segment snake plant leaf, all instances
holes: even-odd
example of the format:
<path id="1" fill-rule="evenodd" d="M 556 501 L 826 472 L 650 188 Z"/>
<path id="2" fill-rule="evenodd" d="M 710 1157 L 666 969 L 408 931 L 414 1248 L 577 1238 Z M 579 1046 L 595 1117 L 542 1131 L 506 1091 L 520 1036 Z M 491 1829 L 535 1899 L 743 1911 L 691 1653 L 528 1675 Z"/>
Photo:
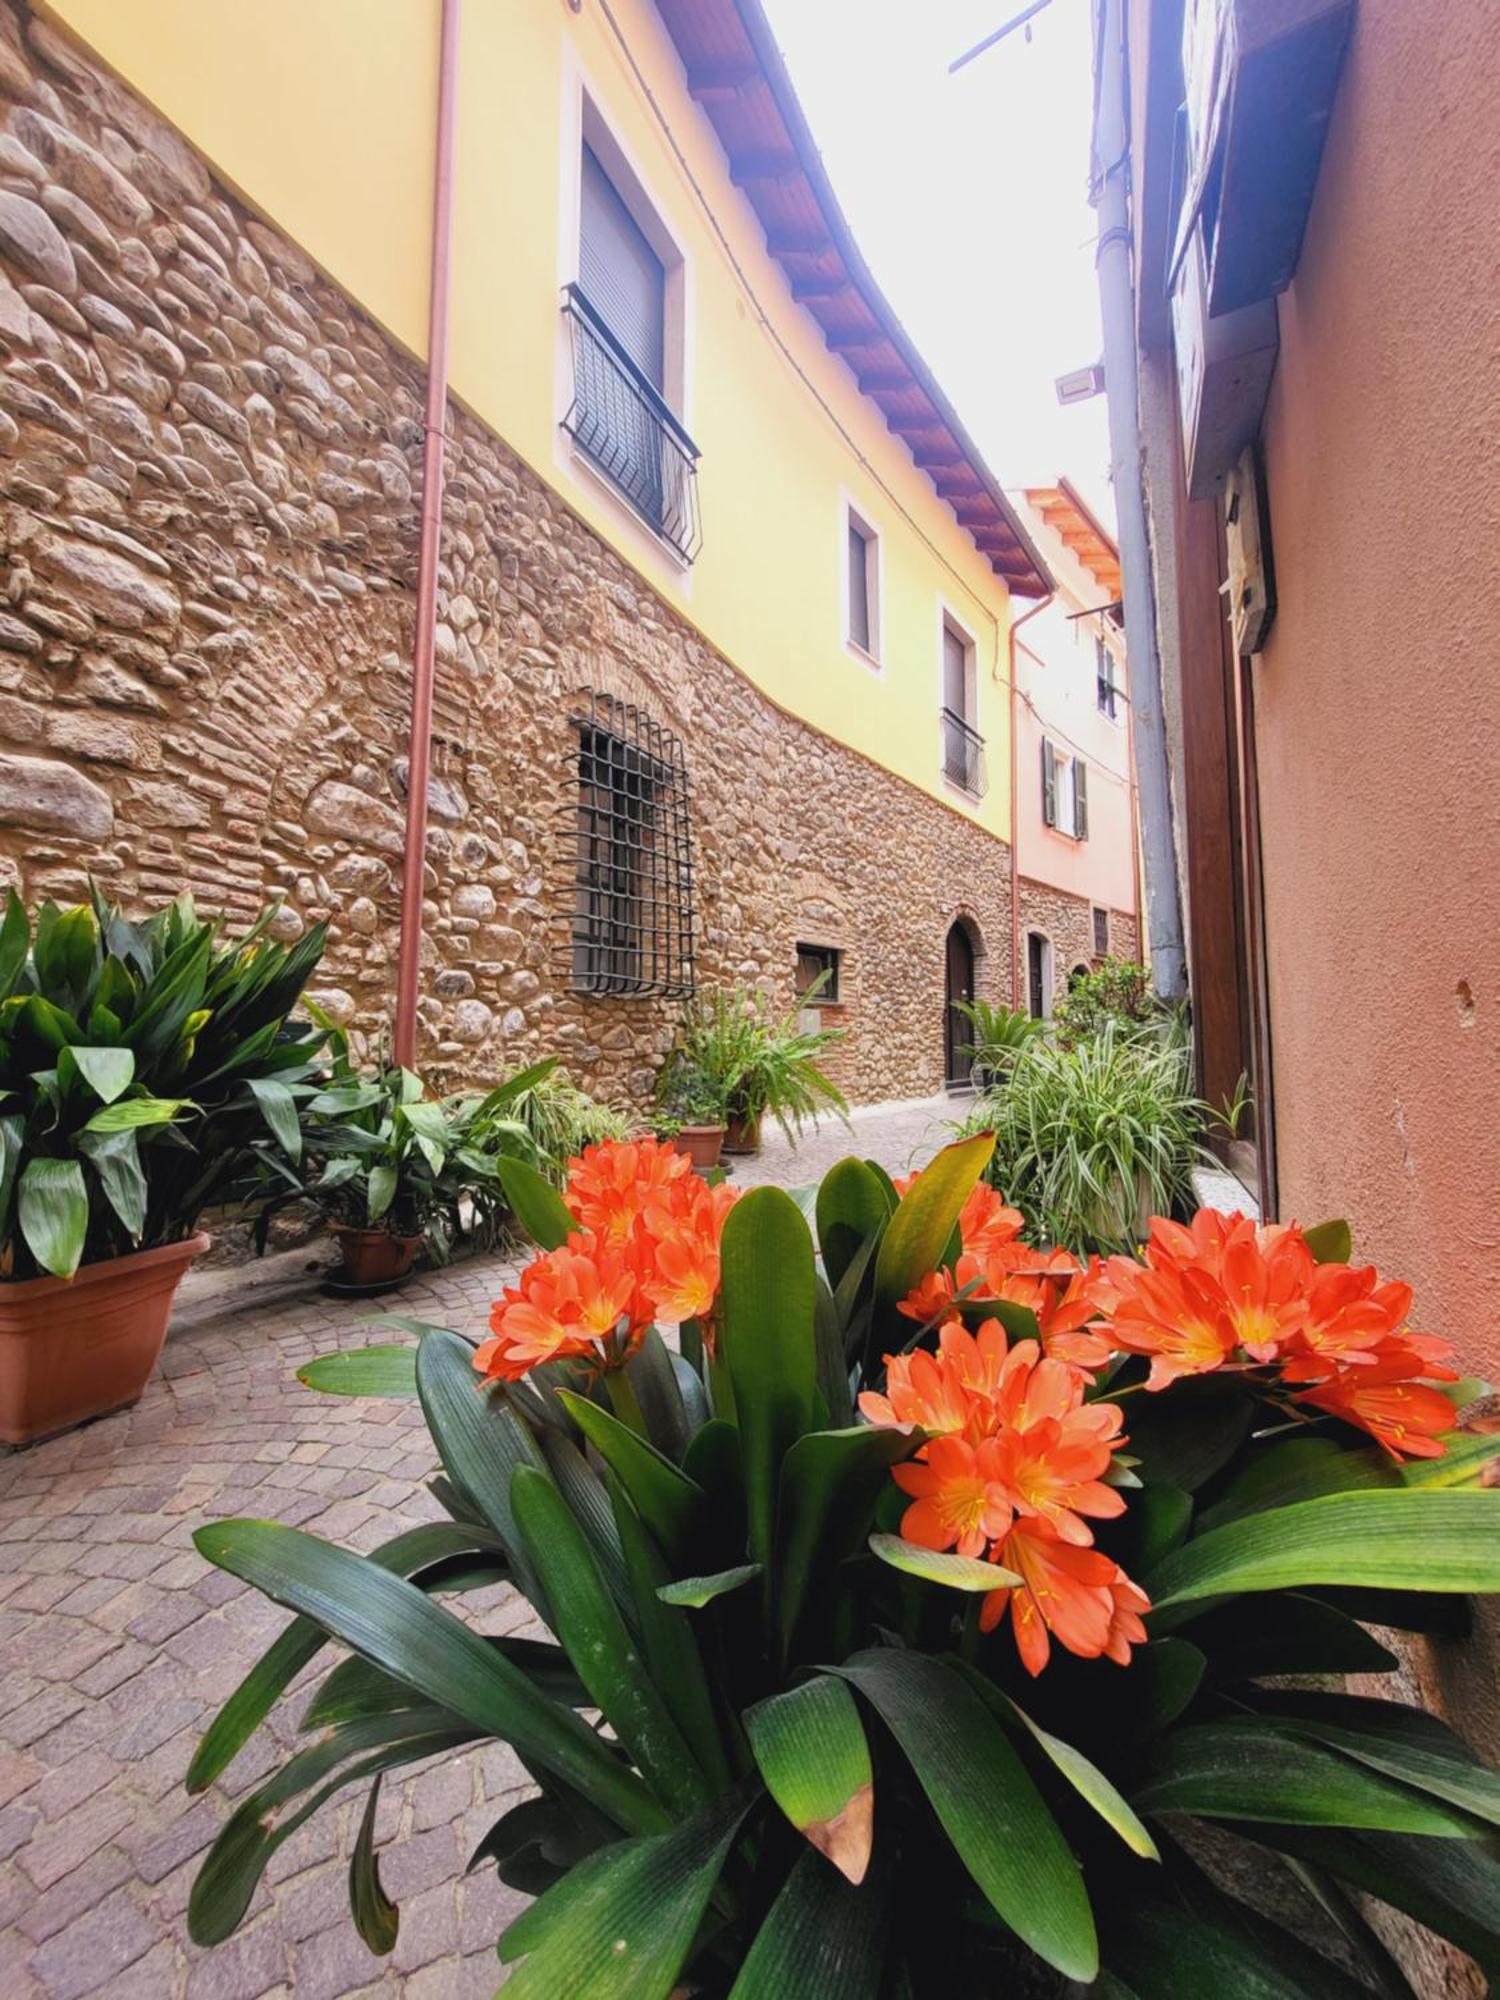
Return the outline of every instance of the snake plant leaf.
<path id="1" fill-rule="evenodd" d="M 745 1711 L 743 1721 L 757 1765 L 771 1795 L 793 1826 L 852 1884 L 862 1882 L 870 1863 L 874 1833 L 874 1780 L 868 1744 L 854 1696 L 844 1681 L 820 1674 L 785 1693 L 768 1698 Z"/>
<path id="2" fill-rule="evenodd" d="M 664 1583 L 658 1587 L 655 1594 L 663 1603 L 684 1608 L 697 1609 L 759 1577 L 763 1573 L 761 1565 L 753 1563 L 735 1567 L 712 1575 L 691 1577 Z"/>
<path id="3" fill-rule="evenodd" d="M 705 1777 L 675 1721 L 662 1691 L 655 1687 L 577 1519 L 552 1478 L 523 1465 L 512 1475 L 511 1496 L 516 1522 L 551 1603 L 553 1628 L 608 1724 L 659 1797 L 675 1815 L 689 1812 L 704 1804 L 709 1792 Z"/>
<path id="4" fill-rule="evenodd" d="M 627 1832 L 648 1831 L 660 1825 L 663 1816 L 641 1782 L 576 1714 L 541 1694 L 520 1670 L 488 1647 L 483 1638 L 408 1582 L 358 1556 L 281 1524 L 241 1520 L 216 1523 L 197 1530 L 194 1543 L 206 1559 L 257 1587 L 276 1602 L 311 1618 L 332 1636 L 409 1684 L 469 1725 L 503 1740 L 582 1790 Z"/>
<path id="5" fill-rule="evenodd" d="M 609 1412 L 574 1391 L 559 1390 L 559 1401 L 619 1480 L 670 1563 L 683 1559 L 702 1526 L 703 1489 L 684 1471 Z"/>
<path id="6" fill-rule="evenodd" d="M 1256 1841 L 1336 1876 L 1339 1880 L 1401 1910 L 1466 1951 L 1493 1976 L 1500 1974 L 1500 1863 L 1482 1842 L 1434 1841 L 1419 1836 L 1258 1824 L 1242 1830 Z"/>
<path id="7" fill-rule="evenodd" d="M 1280 1733 L 1261 1718 L 1238 1719 L 1189 1725 L 1172 1731 L 1155 1746 L 1134 1796 L 1135 1806 L 1150 1813 L 1184 1812 L 1205 1818 L 1351 1827 L 1461 1839 L 1473 1838 L 1480 1829 L 1474 1817 L 1381 1774 L 1310 1738 Z"/>
<path id="8" fill-rule="evenodd" d="M 222 1773 L 299 1673 L 315 1658 L 326 1642 L 326 1632 L 310 1619 L 298 1617 L 287 1626 L 232 1693 L 205 1732 L 191 1762 L 184 1785 L 190 1794 L 202 1792 Z M 396 1536 L 369 1553 L 367 1560 L 400 1575 L 412 1576 L 446 1559 L 471 1552 L 476 1546 L 474 1530 L 447 1521 L 426 1523 Z"/>
<path id="9" fill-rule="evenodd" d="M 1425 1791 L 1475 1817 L 1500 1827 L 1500 1776 L 1480 1764 L 1463 1740 L 1434 1716 L 1393 1701 L 1352 1696 L 1278 1691 L 1267 1694 L 1259 1708 L 1269 1725 L 1328 1746 L 1417 1790 Z"/>
<path id="10" fill-rule="evenodd" d="M 138 1240 L 145 1226 L 148 1203 L 148 1188 L 145 1173 L 140 1161 L 138 1135 L 135 1130 L 112 1133 L 82 1132 L 78 1138 L 79 1149 L 97 1174 L 107 1200 L 132 1240 Z"/>
<path id="11" fill-rule="evenodd" d="M 844 1880 L 815 1853 L 807 1852 L 798 1860 L 756 1934 L 729 1995 L 729 2000 L 858 2000 L 882 1990 L 890 1903 L 872 1881 L 859 1888 Z"/>
<path id="12" fill-rule="evenodd" d="M 136 1065 L 134 1051 L 125 1047 L 95 1047 L 75 1045 L 59 1052 L 58 1070 L 66 1078 L 69 1071 L 75 1071 L 101 1103 L 108 1104 L 118 1099 L 134 1080 Z"/>
<path id="13" fill-rule="evenodd" d="M 778 1188 L 760 1187 L 748 1191 L 727 1214 L 721 1239 L 722 1278 L 720 1348 L 732 1385 L 743 1454 L 751 1558 L 770 1570 L 773 1561 L 777 1500 L 783 1460 L 792 1446 L 812 1428 L 816 1379 L 815 1305 L 816 1289 L 813 1244 L 807 1224 L 794 1202 Z"/>
<path id="14" fill-rule="evenodd" d="M 814 1431 L 799 1439 L 786 1454 L 781 1474 L 778 1561 L 778 1625 L 783 1649 L 789 1651 L 805 1611 L 812 1609 L 817 1580 L 830 1574 L 838 1564 L 864 1546 L 878 1501 L 888 1488 L 890 1468 L 920 1447 L 924 1432 L 860 1425 L 841 1430 Z"/>
<path id="15" fill-rule="evenodd" d="M 343 1350 L 315 1359 L 297 1370 L 297 1380 L 305 1387 L 318 1392 L 353 1397 L 382 1397 L 415 1396 L 417 1392 L 416 1367 L 417 1347 L 397 1344 Z"/>
<path id="16" fill-rule="evenodd" d="M 1157 1612 L 1201 1597 L 1317 1585 L 1353 1585 L 1439 1593 L 1500 1591 L 1500 1491 L 1413 1490 L 1400 1492 L 1354 1491 L 1303 1502 L 1232 1522 L 1189 1541 L 1164 1559 L 1142 1582 Z"/>
<path id="17" fill-rule="evenodd" d="M 869 1537 L 868 1548 L 882 1561 L 906 1574 L 964 1592 L 984 1593 L 1021 1584 L 1023 1580 L 1019 1575 L 989 1562 L 930 1550 L 893 1535 L 876 1534 Z"/>
<path id="18" fill-rule="evenodd" d="M 448 1478 L 496 1534 L 515 1565 L 520 1585 L 539 1612 L 544 1612 L 545 1595 L 521 1544 L 510 1502 L 510 1477 L 519 1465 L 545 1466 L 534 1436 L 513 1407 L 503 1384 L 481 1382 L 473 1367 L 474 1349 L 458 1335 L 441 1330 L 424 1334 L 418 1348 L 416 1371 L 418 1393 L 430 1432 Z"/>
<path id="19" fill-rule="evenodd" d="M 506 1199 L 521 1228 L 544 1251 L 560 1247 L 579 1226 L 556 1190 L 544 1176 L 526 1162 L 512 1156 L 502 1155 L 496 1159 L 495 1170 Z"/>
<path id="20" fill-rule="evenodd" d="M 1039 1956 L 1069 1978 L 1087 1983 L 1098 1971 L 1097 1937 L 1079 1867 L 1059 1828 L 1001 1726 L 958 1672 L 942 1662 L 917 1653 L 872 1649 L 855 1655 L 837 1670 L 871 1703 L 901 1748 L 961 1860 L 998 1915 Z"/>
<path id="21" fill-rule="evenodd" d="M 993 1152 L 993 1134 L 983 1132 L 942 1149 L 899 1203 L 888 1222 L 877 1253 L 874 1285 L 877 1307 L 889 1323 L 895 1319 L 895 1307 L 940 1263 L 958 1222 L 958 1216 Z"/>
<path id="22" fill-rule="evenodd" d="M 399 1913 L 382 1888 L 374 1842 L 374 1835 L 381 1781 L 377 1774 L 368 1795 L 349 1867 L 349 1899 L 356 1931 L 368 1949 L 379 1956 L 388 1955 L 395 1945 L 399 1930 Z"/>
<path id="23" fill-rule="evenodd" d="M 501 1960 L 516 1966 L 504 1984 L 509 2000 L 634 2000 L 660 2000 L 672 1991 L 748 1805 L 742 1793 L 730 1793 L 667 1832 L 615 1844 L 586 1858 L 509 1926 L 498 1944 Z"/>
<path id="24" fill-rule="evenodd" d="M 1339 1218 L 1311 1226 L 1303 1231 L 1303 1239 L 1316 1262 L 1348 1264 L 1351 1260 L 1353 1251 L 1351 1228 L 1347 1220 Z"/>
<path id="25" fill-rule="evenodd" d="M 882 1230 L 891 1212 L 885 1188 L 865 1162 L 853 1157 L 837 1162 L 823 1178 L 816 1195 L 815 1218 L 819 1249 L 828 1283 L 836 1293 L 856 1254 Z"/>
<path id="26" fill-rule="evenodd" d="M 80 1265 L 88 1228 L 88 1197 L 81 1167 L 77 1161 L 34 1157 L 23 1168 L 18 1181 L 17 1210 L 20 1232 L 41 1270 L 63 1278 L 71 1278 Z"/>
<path id="27" fill-rule="evenodd" d="M 291 1161 L 300 1161 L 302 1153 L 302 1136 L 296 1100 L 286 1083 L 274 1077 L 247 1077 L 246 1082 L 271 1133 Z"/>

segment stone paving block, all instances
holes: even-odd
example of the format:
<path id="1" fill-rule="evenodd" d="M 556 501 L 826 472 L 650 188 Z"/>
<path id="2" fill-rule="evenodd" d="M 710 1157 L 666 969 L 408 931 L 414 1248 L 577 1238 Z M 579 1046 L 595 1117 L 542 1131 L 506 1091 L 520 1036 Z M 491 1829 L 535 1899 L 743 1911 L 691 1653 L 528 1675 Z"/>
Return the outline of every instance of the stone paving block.
<path id="1" fill-rule="evenodd" d="M 135 1816 L 131 1805 L 121 1792 L 102 1792 L 67 1812 L 54 1822 L 34 1830 L 21 1857 L 21 1865 L 38 1888 L 44 1890 L 52 1886 L 129 1826 Z"/>
<path id="2" fill-rule="evenodd" d="M 162 1941 L 160 1925 L 121 1888 L 40 1947 L 32 1957 L 31 1969 L 49 2000 L 74 2000 L 107 1985 Z"/>
<path id="3" fill-rule="evenodd" d="M 106 1846 L 41 1894 L 32 1889 L 17 1919 L 19 1930 L 38 1945 L 91 1910 L 115 1889 L 132 1878 L 135 1871 L 130 1859 L 119 1847 Z"/>

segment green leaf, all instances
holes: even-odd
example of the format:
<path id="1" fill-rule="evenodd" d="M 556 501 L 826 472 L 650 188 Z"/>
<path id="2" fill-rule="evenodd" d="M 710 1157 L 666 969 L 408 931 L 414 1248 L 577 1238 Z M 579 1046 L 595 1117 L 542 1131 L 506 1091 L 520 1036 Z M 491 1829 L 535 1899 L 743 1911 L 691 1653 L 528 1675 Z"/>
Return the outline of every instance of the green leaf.
<path id="1" fill-rule="evenodd" d="M 1155 1747 L 1133 1802 L 1151 1813 L 1184 1812 L 1207 1818 L 1353 1827 L 1455 1838 L 1473 1838 L 1478 1827 L 1471 1817 L 1360 1766 L 1356 1762 L 1309 1739 L 1284 1734 L 1259 1717 L 1185 1726 L 1170 1733 Z"/>
<path id="2" fill-rule="evenodd" d="M 891 1650 L 858 1653 L 839 1670 L 876 1709 L 906 1756 L 961 1861 L 1001 1918 L 1041 1957 L 1071 1980 L 1090 1981 L 1099 1967 L 1093 1921 L 1078 1864 L 1002 1728 L 959 1674 L 944 1664 L 921 1655 Z"/>
<path id="3" fill-rule="evenodd" d="M 1454 1431 L 1444 1436 L 1442 1456 L 1398 1463 L 1382 1450 L 1352 1450 L 1328 1436 L 1295 1436 L 1253 1453 L 1214 1503 L 1198 1520 L 1199 1533 L 1268 1508 L 1347 1491 L 1466 1486 L 1476 1483 L 1485 1464 L 1500 1455 L 1500 1435 Z"/>
<path id="4" fill-rule="evenodd" d="M 963 1592 L 984 1593 L 1021 1584 L 1024 1580 L 1015 1573 L 988 1562 L 930 1550 L 894 1535 L 876 1534 L 869 1537 L 868 1546 L 875 1555 L 890 1566 L 907 1574 Z"/>
<path id="5" fill-rule="evenodd" d="M 41 1270 L 60 1277 L 72 1278 L 80 1263 L 88 1230 L 89 1204 L 81 1166 L 77 1162 L 33 1157 L 21 1171 L 18 1187 L 18 1217 L 20 1232 Z"/>
<path id="6" fill-rule="evenodd" d="M 617 1477 L 669 1562 L 679 1561 L 692 1546 L 700 1528 L 704 1493 L 697 1483 L 648 1442 L 598 1405 L 572 1391 L 559 1390 L 559 1400 Z"/>
<path id="7" fill-rule="evenodd" d="M 199 1529 L 193 1539 L 203 1557 L 254 1585 L 273 1600 L 308 1617 L 333 1636 L 481 1731 L 508 1741 L 521 1753 L 580 1789 L 625 1830 L 645 1830 L 661 1824 L 661 1814 L 638 1779 L 576 1714 L 540 1694 L 521 1671 L 493 1652 L 482 1637 L 433 1602 L 414 1585 L 363 1558 L 294 1529 L 268 1522 L 228 1521 Z"/>
<path id="8" fill-rule="evenodd" d="M 287 1085 L 274 1077 L 246 1077 L 247 1086 L 256 1100 L 266 1124 L 279 1145 L 293 1162 L 300 1161 L 302 1153 L 302 1136 L 296 1101 Z"/>
<path id="9" fill-rule="evenodd" d="M 148 1097 L 125 1099 L 106 1105 L 93 1115 L 82 1129 L 94 1133 L 114 1133 L 135 1128 L 153 1127 L 174 1122 L 181 1111 L 190 1107 L 189 1100 Z"/>
<path id="10" fill-rule="evenodd" d="M 1129 1453 L 1144 1484 L 1171 1485 L 1193 1494 L 1233 1458 L 1242 1446 L 1254 1417 L 1263 1409 L 1237 1377 L 1210 1375 L 1179 1380 L 1162 1392 L 1136 1394 L 1129 1399 Z"/>
<path id="11" fill-rule="evenodd" d="M 1046 1757 L 1131 1851 L 1146 1860 L 1160 1860 L 1159 1852 L 1151 1834 L 1119 1791 L 1090 1760 L 1072 1745 L 1041 1727 L 1018 1703 L 973 1668 L 967 1668 L 966 1676 L 992 1709 L 1019 1722 Z"/>
<path id="12" fill-rule="evenodd" d="M 66 1064 L 75 1068 L 97 1097 L 105 1104 L 113 1103 L 129 1087 L 135 1076 L 135 1057 L 132 1049 L 120 1047 L 93 1047 L 74 1045 L 60 1053 L 59 1070 Z"/>
<path id="13" fill-rule="evenodd" d="M 1317 1585 L 1361 1585 L 1438 1592 L 1492 1592 L 1500 1590 L 1500 1491 L 1416 1491 L 1403 1492 L 1350 1492 L 1308 1501 L 1238 1520 L 1198 1537 L 1168 1556 L 1142 1583 L 1157 1611 L 1206 1596 Z"/>
<path id="14" fill-rule="evenodd" d="M 875 1294 L 878 1306 L 889 1324 L 899 1303 L 940 1263 L 964 1204 L 993 1153 L 994 1135 L 987 1132 L 957 1142 L 940 1151 L 900 1202 L 888 1222 L 876 1259 Z"/>
<path id="15" fill-rule="evenodd" d="M 1149 1738 L 1167 1727 L 1191 1705 L 1203 1680 L 1207 1662 L 1202 1650 L 1182 1639 L 1169 1637 L 1154 1640 L 1133 1652 L 1128 1670 L 1113 1698 L 1111 1713 L 1113 1729 L 1120 1738 Z"/>
<path id="16" fill-rule="evenodd" d="M 1310 1596 L 1287 1592 L 1256 1595 L 1205 1611 L 1187 1629 L 1212 1663 L 1212 1679 L 1221 1684 L 1271 1675 L 1377 1673 L 1393 1671 L 1399 1662 L 1364 1627 L 1341 1611 Z"/>
<path id="17" fill-rule="evenodd" d="M 184 1782 L 189 1794 L 202 1792 L 222 1773 L 302 1669 L 311 1663 L 326 1642 L 325 1632 L 309 1619 L 297 1618 L 280 1634 L 224 1704 L 202 1737 Z M 365 1560 L 402 1575 L 411 1575 L 447 1557 L 470 1552 L 475 1546 L 474 1532 L 447 1522 L 429 1522 L 400 1534 L 373 1550 Z"/>
<path id="18" fill-rule="evenodd" d="M 409 1345 L 374 1345 L 359 1349 L 342 1350 L 312 1361 L 297 1370 L 297 1381 L 313 1391 L 356 1397 L 416 1396 L 417 1391 L 416 1372 L 417 1348 Z"/>
<path id="19" fill-rule="evenodd" d="M 656 2000 L 672 1992 L 746 1808 L 744 1797 L 733 1792 L 668 1832 L 611 1846 L 585 1859 L 508 1927 L 498 1946 L 502 1962 L 522 1961 L 504 1983 L 509 2000 Z"/>
<path id="20" fill-rule="evenodd" d="M 79 1149 L 89 1161 L 97 1175 L 107 1200 L 132 1240 L 138 1240 L 145 1226 L 148 1202 L 147 1180 L 140 1161 L 137 1131 L 130 1130 L 116 1133 L 81 1133 L 78 1138 Z"/>
<path id="21" fill-rule="evenodd" d="M 708 1786 L 664 1700 L 649 1675 L 579 1525 L 551 1477 L 525 1466 L 517 1468 L 511 1483 L 511 1500 L 518 1526 L 553 1609 L 550 1622 L 608 1724 L 656 1792 L 675 1815 L 692 1811 L 706 1801 Z"/>
<path id="22" fill-rule="evenodd" d="M 885 1189 L 865 1162 L 849 1157 L 835 1164 L 821 1181 L 816 1193 L 815 1218 L 819 1248 L 828 1282 L 836 1290 L 858 1251 L 884 1228 L 890 1212 Z"/>
<path id="23" fill-rule="evenodd" d="M 367 1179 L 367 1224 L 372 1227 L 389 1211 L 395 1199 L 399 1182 L 398 1167 L 387 1162 L 380 1162 L 369 1167 Z"/>
<path id="24" fill-rule="evenodd" d="M 780 1189 L 760 1186 L 747 1192 L 728 1213 L 721 1237 L 722 1284 L 720 1350 L 732 1383 L 743 1454 L 751 1558 L 766 1567 L 768 1588 L 774 1553 L 777 1496 L 785 1453 L 812 1427 L 816 1372 L 814 1321 L 816 1286 L 813 1246 L 808 1227 L 795 1203 Z"/>
<path id="25" fill-rule="evenodd" d="M 851 1885 L 816 1854 L 808 1851 L 798 1860 L 756 1934 L 729 1995 L 729 2000 L 865 2000 L 883 1990 L 890 1902 L 873 1881 L 862 1888 Z"/>
<path id="26" fill-rule="evenodd" d="M 7 892 L 4 920 L 0 924 L 0 999 L 7 998 L 15 992 L 30 949 L 30 920 L 25 905 L 12 886 Z"/>
<path id="27" fill-rule="evenodd" d="M 499 1156 L 495 1163 L 495 1169 L 507 1202 L 523 1230 L 544 1251 L 560 1247 L 579 1226 L 553 1186 L 535 1169 L 522 1160 L 509 1156 Z"/>
<path id="28" fill-rule="evenodd" d="M 656 1595 L 663 1603 L 693 1609 L 701 1608 L 717 1598 L 739 1588 L 762 1574 L 762 1565 L 750 1563 L 711 1575 L 692 1577 L 665 1583 L 657 1588 Z"/>
<path id="29" fill-rule="evenodd" d="M 1464 1742 L 1436 1718 L 1396 1702 L 1343 1695 L 1302 1694 L 1280 1691 L 1267 1695 L 1262 1712 L 1279 1729 L 1303 1735 L 1496 1826 L 1500 1826 L 1500 1776 L 1481 1765 Z"/>
<path id="30" fill-rule="evenodd" d="M 633 1614 L 634 1601 L 614 1512 L 605 1484 L 572 1439 L 562 1431 L 549 1425 L 540 1431 L 537 1439 L 548 1469 L 588 1541 L 615 1601 L 628 1618 Z"/>
<path id="31" fill-rule="evenodd" d="M 853 1884 L 863 1881 L 869 1865 L 874 1837 L 874 1781 L 869 1749 L 855 1700 L 846 1682 L 821 1674 L 786 1693 L 770 1697 L 747 1710 L 742 1718 L 757 1764 L 769 1792 L 793 1826 Z"/>
<path id="32" fill-rule="evenodd" d="M 1352 1237 L 1349 1223 L 1342 1218 L 1311 1226 L 1303 1231 L 1304 1240 L 1315 1261 L 1321 1264 L 1333 1263 L 1346 1264 L 1350 1262 L 1353 1254 Z"/>
<path id="33" fill-rule="evenodd" d="M 393 1949 L 398 1937 L 399 1913 L 383 1890 L 374 1848 L 374 1832 L 379 1801 L 380 1779 L 377 1775 L 367 1799 L 349 1868 L 349 1896 L 355 1928 L 362 1941 L 371 1952 L 383 1956 Z"/>
<path id="34" fill-rule="evenodd" d="M 787 1453 L 781 1474 L 778 1566 L 779 1626 L 783 1651 L 789 1653 L 801 1620 L 821 1603 L 816 1585 L 850 1555 L 863 1548 L 879 1498 L 888 1488 L 890 1468 L 920 1447 L 924 1433 L 863 1425 L 837 1431 L 815 1431 L 798 1440 Z"/>

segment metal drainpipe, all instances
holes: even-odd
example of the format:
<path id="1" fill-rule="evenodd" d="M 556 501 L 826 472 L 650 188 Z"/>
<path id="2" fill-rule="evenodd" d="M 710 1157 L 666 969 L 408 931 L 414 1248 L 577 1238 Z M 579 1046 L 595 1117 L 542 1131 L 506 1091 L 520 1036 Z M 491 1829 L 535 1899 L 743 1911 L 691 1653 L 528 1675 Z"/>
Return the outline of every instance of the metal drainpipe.
<path id="1" fill-rule="evenodd" d="M 1011 919 L 1011 1004 L 1014 1009 L 1019 1003 L 1020 961 L 1020 886 L 1018 858 L 1018 831 L 1019 827 L 1018 784 L 1019 763 L 1017 741 L 1018 705 L 1017 682 L 1017 634 L 1021 626 L 1054 604 L 1057 593 L 1053 590 L 1019 618 L 1011 621 L 1008 627 L 1009 659 L 1010 777 Z"/>
<path id="2" fill-rule="evenodd" d="M 394 1060 L 408 1069 L 414 1066 L 423 925 L 424 881 L 434 675 L 437 584 L 443 495 L 451 264 L 451 226 L 460 0 L 442 0 L 430 287 L 426 407 L 408 758 L 409 762 L 402 878 L 394 1037 Z"/>

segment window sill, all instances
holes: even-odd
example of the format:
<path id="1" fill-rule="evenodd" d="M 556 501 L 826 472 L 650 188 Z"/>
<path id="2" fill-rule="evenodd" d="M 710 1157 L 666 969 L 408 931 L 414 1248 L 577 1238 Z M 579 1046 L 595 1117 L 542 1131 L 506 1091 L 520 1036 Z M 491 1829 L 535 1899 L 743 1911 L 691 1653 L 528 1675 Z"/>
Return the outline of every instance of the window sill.
<path id="1" fill-rule="evenodd" d="M 877 674 L 883 673 L 883 663 L 880 658 L 867 650 L 847 635 L 844 640 L 845 649 L 854 658 L 866 667 Z"/>

